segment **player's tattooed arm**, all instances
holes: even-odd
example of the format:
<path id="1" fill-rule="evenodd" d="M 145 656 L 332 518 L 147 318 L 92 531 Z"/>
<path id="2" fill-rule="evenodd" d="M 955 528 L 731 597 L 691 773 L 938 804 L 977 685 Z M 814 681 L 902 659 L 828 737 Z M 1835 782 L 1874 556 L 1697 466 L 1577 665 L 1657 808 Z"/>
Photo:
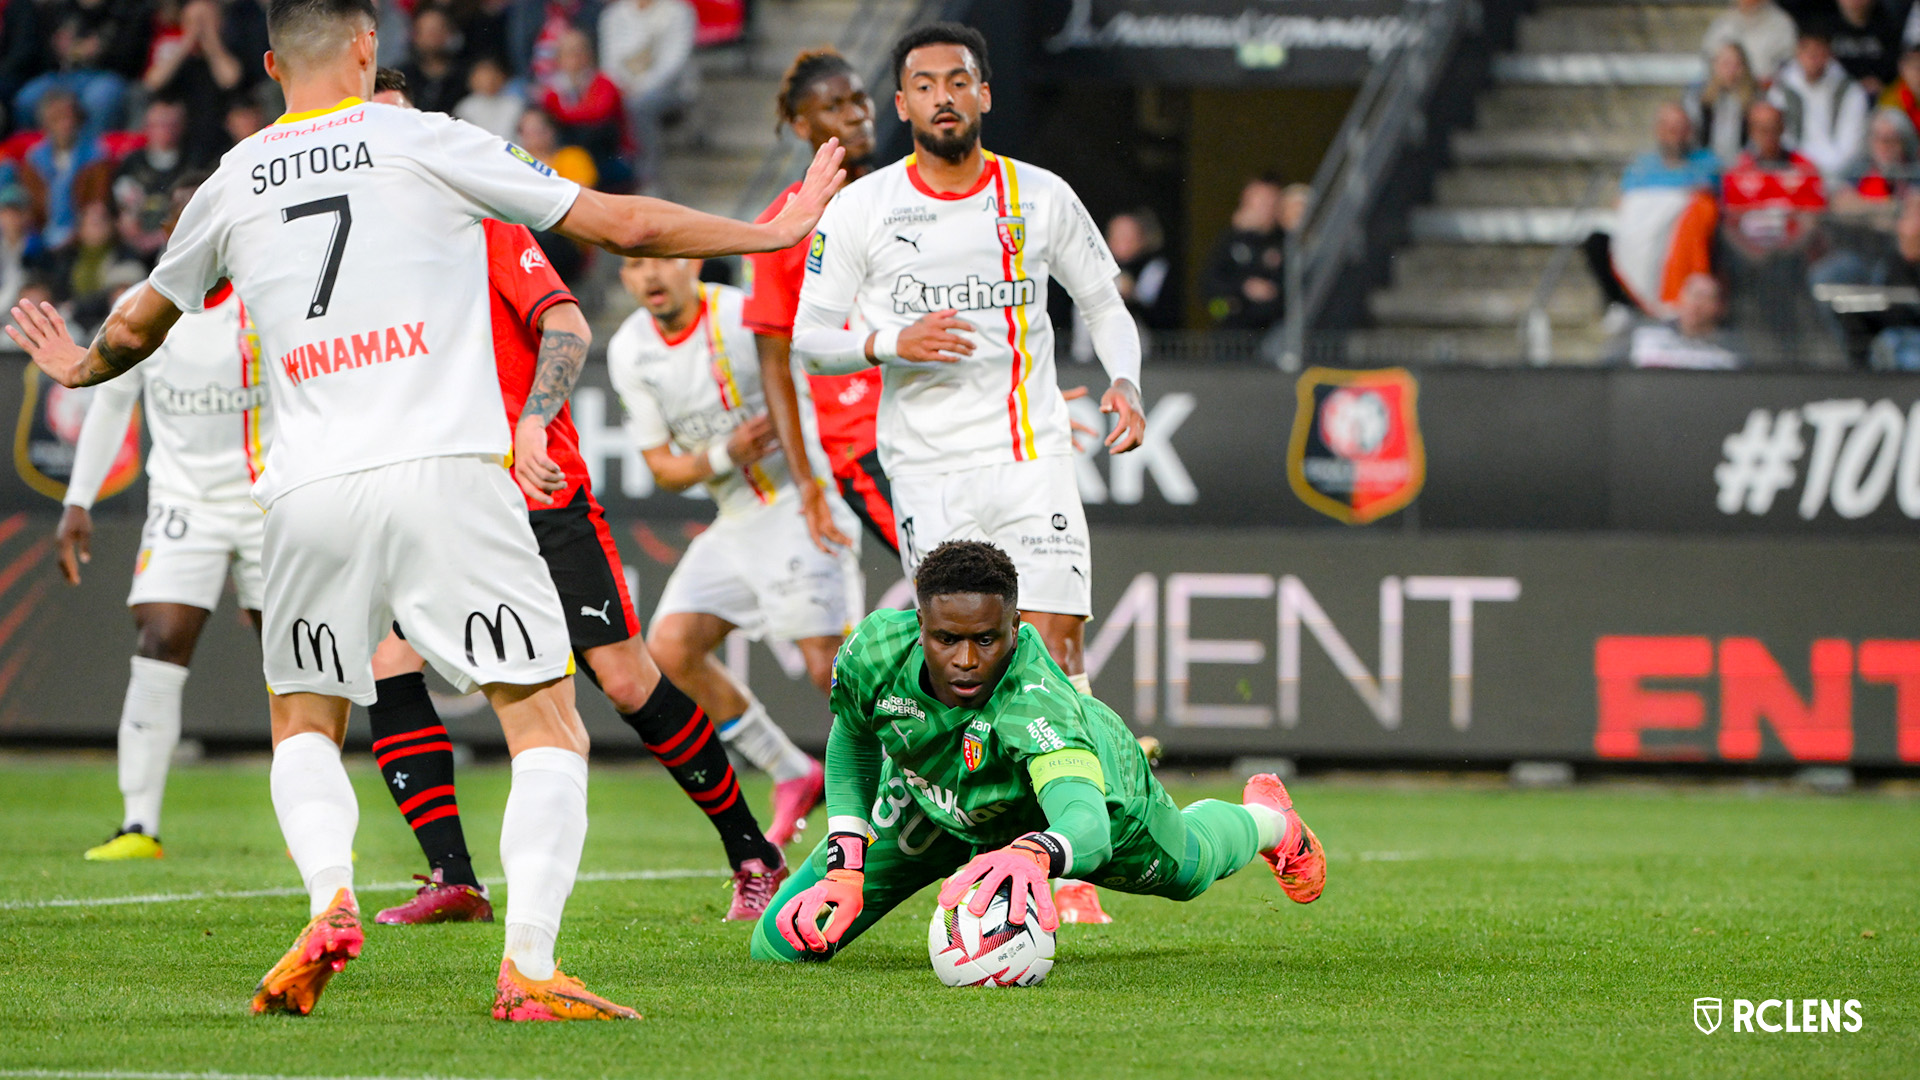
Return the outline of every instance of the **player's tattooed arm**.
<path id="1" fill-rule="evenodd" d="M 115 307 L 89 349 L 77 345 L 61 313 L 51 303 L 21 301 L 12 308 L 13 323 L 5 328 L 8 335 L 49 377 L 69 388 L 103 383 L 129 370 L 155 352 L 181 312 L 149 286 L 141 286 L 135 296 Z"/>
<path id="2" fill-rule="evenodd" d="M 558 303 L 547 309 L 540 318 L 541 342 L 529 393 L 514 431 L 513 475 L 518 486 L 538 505 L 552 504 L 551 494 L 566 487 L 566 473 L 548 454 L 546 426 L 566 405 L 583 368 L 592 332 L 576 303 Z"/>

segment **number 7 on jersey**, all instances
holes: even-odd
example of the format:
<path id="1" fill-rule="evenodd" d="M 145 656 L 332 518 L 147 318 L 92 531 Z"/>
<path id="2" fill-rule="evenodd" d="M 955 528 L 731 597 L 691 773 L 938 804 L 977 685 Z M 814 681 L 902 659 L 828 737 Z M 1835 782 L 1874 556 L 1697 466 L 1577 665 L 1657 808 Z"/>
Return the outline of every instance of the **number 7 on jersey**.
<path id="1" fill-rule="evenodd" d="M 283 223 L 321 214 L 337 214 L 324 266 L 307 314 L 309 319 L 324 316 L 327 312 L 352 221 L 348 197 L 344 194 L 316 200 L 282 209 Z"/>

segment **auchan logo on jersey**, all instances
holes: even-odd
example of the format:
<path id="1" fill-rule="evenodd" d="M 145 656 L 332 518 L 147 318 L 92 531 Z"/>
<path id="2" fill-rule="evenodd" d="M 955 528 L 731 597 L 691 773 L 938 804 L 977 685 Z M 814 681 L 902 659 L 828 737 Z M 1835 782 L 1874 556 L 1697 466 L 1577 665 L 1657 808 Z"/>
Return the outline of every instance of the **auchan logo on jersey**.
<path id="1" fill-rule="evenodd" d="M 992 281 L 971 274 L 964 282 L 948 285 L 932 285 L 921 282 L 909 274 L 902 274 L 897 281 L 892 297 L 895 312 L 899 314 L 918 313 L 947 310 L 978 310 L 1031 305 L 1037 301 L 1037 283 L 1029 278 Z"/>
<path id="2" fill-rule="evenodd" d="M 281 356 L 278 362 L 291 382 L 297 385 L 308 379 L 430 352 L 424 342 L 424 322 L 400 325 L 366 333 L 334 338 L 298 347 Z"/>

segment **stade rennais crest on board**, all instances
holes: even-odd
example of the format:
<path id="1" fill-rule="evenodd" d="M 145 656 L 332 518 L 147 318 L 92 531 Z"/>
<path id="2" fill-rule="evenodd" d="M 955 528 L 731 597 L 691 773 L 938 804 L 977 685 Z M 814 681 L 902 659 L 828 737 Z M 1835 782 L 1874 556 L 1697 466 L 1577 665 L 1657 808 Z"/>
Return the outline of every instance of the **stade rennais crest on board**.
<path id="1" fill-rule="evenodd" d="M 1288 476 L 1293 489 L 1308 506 L 1348 524 L 1366 524 L 1406 507 L 1419 493 L 1424 483 L 1425 461 L 1416 408 L 1417 382 L 1404 368 L 1352 371 L 1313 367 L 1302 373 L 1297 384 L 1298 399 L 1288 454 Z"/>
<path id="2" fill-rule="evenodd" d="M 55 500 L 64 499 L 74 460 L 80 428 L 96 388 L 66 388 L 43 376 L 33 364 L 27 364 L 24 373 L 23 399 L 14 440 L 14 460 L 18 474 L 30 488 Z M 136 405 L 132 420 L 97 496 L 101 501 L 125 489 L 139 477 L 141 466 L 141 406 Z"/>

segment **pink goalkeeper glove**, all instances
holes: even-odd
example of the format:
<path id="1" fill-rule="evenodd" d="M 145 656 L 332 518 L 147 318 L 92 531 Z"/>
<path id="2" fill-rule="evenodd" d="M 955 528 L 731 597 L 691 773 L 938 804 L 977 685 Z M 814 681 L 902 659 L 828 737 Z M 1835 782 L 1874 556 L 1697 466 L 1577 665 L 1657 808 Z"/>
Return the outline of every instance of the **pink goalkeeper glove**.
<path id="1" fill-rule="evenodd" d="M 838 943 L 861 912 L 863 903 L 865 836 L 855 833 L 836 833 L 829 836 L 828 869 L 824 879 L 789 900 L 776 915 L 776 927 L 789 945 L 802 952 L 827 953 Z M 823 933 L 818 920 L 827 912 L 831 913 Z"/>
<path id="2" fill-rule="evenodd" d="M 1009 919 L 1016 924 L 1024 924 L 1030 897 L 1042 929 L 1052 932 L 1058 929 L 1058 918 L 1047 879 L 1065 872 L 1066 846 L 1058 837 L 1048 833 L 1030 832 L 1006 847 L 978 855 L 948 880 L 938 897 L 938 905 L 944 908 L 956 907 L 975 883 L 980 884 L 967 908 L 975 916 L 983 915 L 1003 882 L 1013 882 Z"/>

